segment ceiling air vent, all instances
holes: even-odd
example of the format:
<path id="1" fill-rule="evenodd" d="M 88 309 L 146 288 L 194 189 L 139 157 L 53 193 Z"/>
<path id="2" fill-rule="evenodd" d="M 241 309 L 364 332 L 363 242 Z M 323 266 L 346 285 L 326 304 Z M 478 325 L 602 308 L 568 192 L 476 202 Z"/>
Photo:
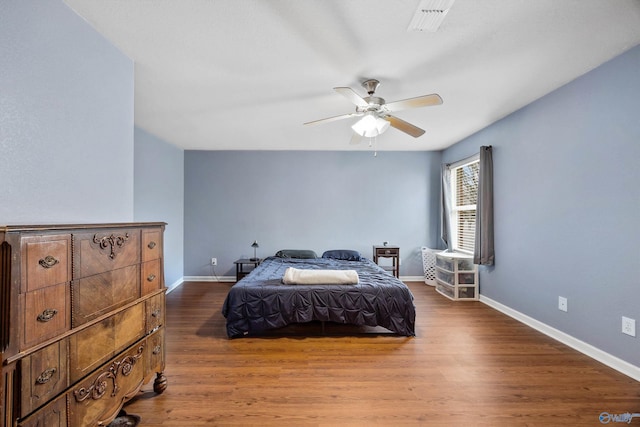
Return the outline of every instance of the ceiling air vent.
<path id="1" fill-rule="evenodd" d="M 423 31 L 436 32 L 444 20 L 444 19 L 455 0 L 422 0 L 419 5 L 414 15 L 408 28 L 408 31 Z"/>

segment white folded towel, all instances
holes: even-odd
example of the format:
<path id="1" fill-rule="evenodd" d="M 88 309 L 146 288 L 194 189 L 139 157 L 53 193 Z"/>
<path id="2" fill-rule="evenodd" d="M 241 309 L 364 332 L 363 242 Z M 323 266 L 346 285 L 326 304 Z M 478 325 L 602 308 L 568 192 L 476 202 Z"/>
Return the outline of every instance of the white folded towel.
<path id="1" fill-rule="evenodd" d="M 285 284 L 357 284 L 359 281 L 358 273 L 354 270 L 310 270 L 298 269 L 288 266 L 281 281 Z"/>

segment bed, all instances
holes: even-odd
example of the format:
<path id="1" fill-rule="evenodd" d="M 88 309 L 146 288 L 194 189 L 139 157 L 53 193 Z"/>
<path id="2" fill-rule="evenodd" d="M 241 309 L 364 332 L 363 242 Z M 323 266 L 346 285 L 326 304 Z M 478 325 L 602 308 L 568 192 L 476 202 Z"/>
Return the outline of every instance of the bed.
<path id="1" fill-rule="evenodd" d="M 326 251 L 320 259 L 312 256 L 293 257 L 298 251 L 280 251 L 274 256 L 266 258 L 260 265 L 231 288 L 224 302 L 222 312 L 226 319 L 227 335 L 232 338 L 256 334 L 292 324 L 316 321 L 367 326 L 381 326 L 398 335 L 415 336 L 415 308 L 412 294 L 407 286 L 367 258 L 363 258 L 355 251 Z M 346 270 L 357 273 L 357 283 L 349 284 L 321 283 L 317 284 L 283 284 L 283 277 L 291 271 L 318 270 L 309 274 Z M 314 255 L 313 251 L 304 251 L 308 254 Z"/>

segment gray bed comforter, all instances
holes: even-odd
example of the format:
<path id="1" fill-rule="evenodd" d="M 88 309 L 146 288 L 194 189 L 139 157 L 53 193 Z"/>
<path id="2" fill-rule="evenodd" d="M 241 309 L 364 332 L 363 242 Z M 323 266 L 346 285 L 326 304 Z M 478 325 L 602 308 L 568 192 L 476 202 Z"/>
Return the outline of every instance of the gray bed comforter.
<path id="1" fill-rule="evenodd" d="M 249 275 L 243 278 L 231 288 L 223 305 L 222 313 L 226 318 L 227 333 L 229 337 L 237 337 L 282 327 L 294 323 L 303 323 L 313 321 L 324 321 L 356 325 L 381 326 L 399 335 L 415 336 L 415 307 L 413 303 L 413 296 L 407 286 L 399 280 L 368 259 L 353 261 L 320 258 L 314 259 L 297 259 L 269 257 Z M 360 283 L 347 285 L 286 285 L 282 283 L 282 278 L 287 267 L 304 269 L 357 270 Z"/>

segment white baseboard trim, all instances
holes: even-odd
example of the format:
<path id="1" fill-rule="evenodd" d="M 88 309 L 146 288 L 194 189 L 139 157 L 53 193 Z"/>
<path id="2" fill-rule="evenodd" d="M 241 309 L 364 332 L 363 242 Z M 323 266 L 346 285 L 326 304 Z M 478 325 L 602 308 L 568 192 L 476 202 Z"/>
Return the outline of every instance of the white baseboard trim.
<path id="1" fill-rule="evenodd" d="M 184 281 L 207 282 L 236 282 L 236 276 L 184 276 L 183 279 Z"/>
<path id="2" fill-rule="evenodd" d="M 424 282 L 425 279 L 424 276 L 400 276 L 400 280 L 404 282 Z"/>
<path id="3" fill-rule="evenodd" d="M 513 309 L 487 297 L 480 295 L 480 301 L 489 306 L 503 313 L 572 348 L 640 382 L 640 368 L 601 350 L 572 336 Z"/>
<path id="4" fill-rule="evenodd" d="M 218 277 L 210 276 L 184 276 L 172 284 L 165 287 L 167 288 L 166 292 L 167 294 L 171 292 L 180 286 L 186 281 L 205 282 L 235 282 L 235 276 L 222 276 Z"/>
<path id="5" fill-rule="evenodd" d="M 168 286 L 166 286 L 167 290 L 166 291 L 167 294 L 173 291 L 174 290 L 184 282 L 184 278 L 181 278 L 172 284 Z"/>

